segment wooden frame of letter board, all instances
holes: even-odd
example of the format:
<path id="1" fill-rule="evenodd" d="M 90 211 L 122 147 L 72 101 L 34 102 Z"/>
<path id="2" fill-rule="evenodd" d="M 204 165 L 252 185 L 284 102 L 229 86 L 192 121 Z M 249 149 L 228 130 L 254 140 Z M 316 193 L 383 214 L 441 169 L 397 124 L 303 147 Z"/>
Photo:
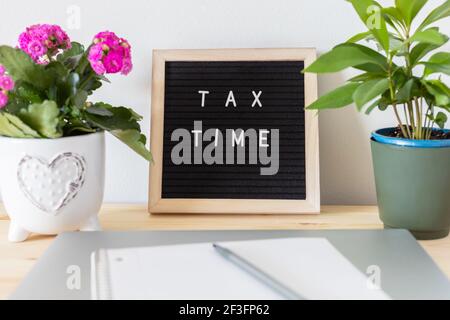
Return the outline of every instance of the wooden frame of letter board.
<path id="1" fill-rule="evenodd" d="M 305 149 L 306 193 L 306 200 L 240 199 L 162 199 L 164 117 L 165 61 L 304 61 L 305 68 L 316 59 L 316 50 L 312 48 L 288 48 L 286 49 L 235 49 L 177 50 L 153 50 L 152 88 L 151 139 L 151 150 L 154 157 L 154 163 L 150 165 L 149 200 L 149 212 L 154 213 L 221 214 L 285 214 L 320 213 L 320 208 L 318 116 L 312 111 L 305 111 Z M 305 92 L 305 107 L 317 99 L 317 78 L 315 74 L 306 73 L 304 82 Z"/>

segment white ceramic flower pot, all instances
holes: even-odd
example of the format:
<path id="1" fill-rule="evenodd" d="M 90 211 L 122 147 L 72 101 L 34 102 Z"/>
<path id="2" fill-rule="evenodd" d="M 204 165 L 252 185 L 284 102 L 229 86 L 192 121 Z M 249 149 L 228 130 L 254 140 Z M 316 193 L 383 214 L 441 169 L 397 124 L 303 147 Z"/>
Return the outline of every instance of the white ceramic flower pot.
<path id="1" fill-rule="evenodd" d="M 49 234 L 57 234 L 61 232 L 78 230 L 85 231 L 94 231 L 100 229 L 97 215 L 103 201 L 105 160 L 105 151 L 104 132 L 57 139 L 19 139 L 0 137 L 0 187 L 2 200 L 10 219 L 9 240 L 15 242 L 22 241 L 26 239 L 30 233 Z"/>

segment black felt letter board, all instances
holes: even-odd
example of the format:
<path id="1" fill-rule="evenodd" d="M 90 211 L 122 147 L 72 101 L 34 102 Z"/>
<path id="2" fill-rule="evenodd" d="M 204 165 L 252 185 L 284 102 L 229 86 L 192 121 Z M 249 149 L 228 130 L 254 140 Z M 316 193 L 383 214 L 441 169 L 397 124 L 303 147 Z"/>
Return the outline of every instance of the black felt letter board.
<path id="1" fill-rule="evenodd" d="M 261 61 L 207 62 L 175 61 L 165 63 L 165 76 L 163 158 L 162 198 L 249 199 L 288 199 L 305 200 L 305 131 L 304 90 L 303 61 Z M 194 129 L 194 121 L 202 121 L 203 132 L 210 128 L 219 129 L 223 133 L 227 129 L 279 129 L 279 171 L 273 175 L 260 175 L 261 164 L 185 164 L 175 165 L 171 158 L 171 150 L 179 142 L 171 140 L 172 131 L 182 127 L 190 131 Z M 254 101 L 252 91 L 257 92 L 261 91 L 260 100 L 262 106 L 251 106 Z M 237 106 L 224 106 L 231 90 Z M 204 107 L 201 106 L 202 97 L 200 89 L 210 92 L 205 96 Z M 202 142 L 205 147 L 211 142 Z"/>

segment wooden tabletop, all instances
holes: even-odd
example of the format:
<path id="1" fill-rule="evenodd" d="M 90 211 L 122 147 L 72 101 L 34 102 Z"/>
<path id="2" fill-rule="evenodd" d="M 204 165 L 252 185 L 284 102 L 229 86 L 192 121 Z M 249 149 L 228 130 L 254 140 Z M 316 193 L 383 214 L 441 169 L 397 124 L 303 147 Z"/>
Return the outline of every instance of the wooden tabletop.
<path id="1" fill-rule="evenodd" d="M 144 205 L 116 205 L 103 205 L 100 217 L 101 223 L 104 230 L 128 231 L 133 230 L 220 230 L 234 229 L 249 230 L 274 230 L 289 229 L 308 230 L 331 229 L 382 229 L 382 224 L 379 220 L 376 207 L 366 206 L 322 206 L 322 214 L 318 215 L 207 215 L 149 215 Z M 33 235 L 26 241 L 22 243 L 8 243 L 7 238 L 7 232 L 9 224 L 9 219 L 0 205 L 0 298 L 7 298 L 16 287 L 53 240 L 55 236 L 47 236 Z M 450 236 L 444 239 L 428 241 L 419 242 L 450 279 Z"/>

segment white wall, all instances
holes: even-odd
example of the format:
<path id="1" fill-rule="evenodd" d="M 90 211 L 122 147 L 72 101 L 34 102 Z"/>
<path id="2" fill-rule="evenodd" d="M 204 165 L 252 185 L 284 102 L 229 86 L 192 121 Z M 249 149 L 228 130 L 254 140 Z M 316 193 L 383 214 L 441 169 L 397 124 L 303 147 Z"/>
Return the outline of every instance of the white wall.
<path id="1" fill-rule="evenodd" d="M 34 1 L 16 0 L 12 1 L 0 0 L 0 43 L 15 45 L 19 33 L 28 25 L 36 23 L 53 23 L 62 25 L 73 40 L 88 44 L 96 32 L 108 29 L 128 39 L 133 46 L 134 70 L 128 77 L 112 76 L 113 83 L 104 87 L 95 95 L 94 100 L 103 100 L 113 104 L 133 107 L 144 116 L 143 131 L 149 132 L 151 64 L 152 48 L 214 48 L 265 47 L 315 47 L 322 53 L 355 33 L 362 31 L 362 25 L 348 2 L 341 0 L 179 0 L 133 0 L 125 1 L 103 0 L 42 0 Z M 328 204 L 375 204 L 375 196 L 368 138 L 371 131 L 377 128 L 394 124 L 391 112 L 374 112 L 370 118 L 356 112 L 353 107 L 342 110 L 320 113 L 320 141 L 322 202 Z M 106 202 L 147 202 L 148 164 L 111 137 L 107 139 L 107 173 Z M 339 85 L 350 76 L 351 71 L 319 77 L 319 88 L 321 94 Z M 81 24 L 79 29 L 72 30 L 68 28 L 68 12 L 73 4 L 81 9 Z M 450 22 L 440 24 L 443 33 L 450 34 Z M 427 8 L 444 1 L 430 0 Z M 381 3 L 393 3 L 386 0 Z"/>

